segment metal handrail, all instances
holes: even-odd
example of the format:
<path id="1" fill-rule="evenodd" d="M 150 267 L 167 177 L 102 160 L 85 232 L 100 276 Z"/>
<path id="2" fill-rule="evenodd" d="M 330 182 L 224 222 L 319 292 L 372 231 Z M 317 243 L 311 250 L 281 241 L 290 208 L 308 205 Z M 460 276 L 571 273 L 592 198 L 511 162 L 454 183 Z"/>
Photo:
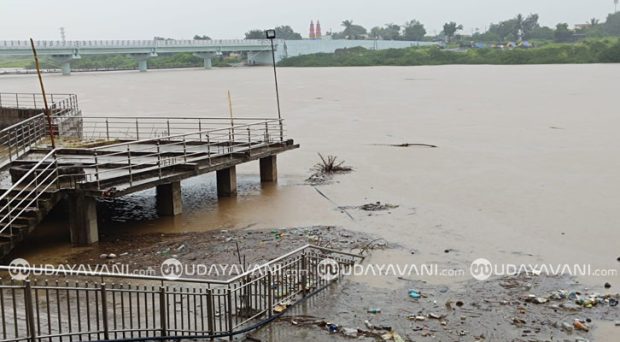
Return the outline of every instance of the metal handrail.
<path id="1" fill-rule="evenodd" d="M 279 122 L 279 119 L 267 119 L 267 120 L 255 122 L 247 124 L 237 125 L 225 128 L 214 129 L 180 134 L 170 135 L 158 138 L 153 138 L 120 143 L 91 148 L 92 150 L 96 150 L 107 149 L 121 146 L 125 146 L 138 144 L 142 144 L 151 142 L 155 142 L 163 140 L 170 140 L 176 138 L 181 138 L 194 135 L 212 134 L 213 133 L 225 131 L 228 132 L 232 130 L 253 126 L 258 125 L 262 125 L 266 123 L 272 122 Z"/>
<path id="2" fill-rule="evenodd" d="M 253 274 L 260 270 L 269 268 L 275 264 L 303 251 L 310 248 L 319 250 L 326 253 L 333 253 L 356 258 L 365 259 L 362 255 L 350 253 L 328 248 L 311 244 L 307 244 L 298 248 L 245 272 L 235 276 L 227 280 L 188 278 L 178 277 L 180 278 L 172 278 L 160 276 L 155 276 L 128 274 L 119 273 L 86 271 L 82 270 L 74 270 L 65 268 L 59 269 L 27 267 L 22 270 L 29 271 L 33 273 L 41 272 L 54 273 L 65 276 L 83 276 L 87 277 L 104 278 L 133 279 L 132 280 L 152 281 L 178 283 L 196 283 L 205 284 L 228 285 Z M 0 271 L 14 271 L 16 267 L 0 265 Z"/>
<path id="3" fill-rule="evenodd" d="M 38 208 L 38 200 L 51 186 L 56 184 L 58 180 L 58 174 L 55 156 L 56 150 L 52 150 L 43 158 L 38 162 L 7 190 L 0 196 L 0 201 L 6 200 L 6 204 L 4 204 L 0 210 L 4 214 L 0 219 L 0 234 L 5 232 L 8 228 L 10 234 L 13 234 L 13 224 L 32 204 L 36 202 Z M 26 198 L 18 198 L 26 192 Z M 39 169 L 45 162 L 47 164 L 43 169 Z M 27 205 L 21 208 L 19 207 L 27 201 Z M 55 169 L 50 169 L 53 164 Z M 54 177 L 50 180 L 51 174 Z M 36 175 L 30 179 L 33 174 Z M 5 209 L 8 212 L 4 213 Z"/>
<path id="4" fill-rule="evenodd" d="M 279 316 L 282 308 L 300 302 L 324 289 L 343 275 L 346 269 L 364 258 L 360 255 L 342 252 L 318 246 L 306 245 L 261 265 L 266 271 L 249 270 L 225 282 L 196 279 L 169 279 L 164 277 L 130 276 L 97 272 L 93 274 L 87 272 L 63 269 L 58 274 L 70 277 L 85 277 L 62 282 L 57 278 L 51 281 L 19 280 L 0 284 L 0 310 L 2 318 L 2 341 L 61 341 L 65 338 L 80 340 L 162 340 L 187 338 L 202 339 L 231 336 L 252 330 Z M 325 278 L 320 266 L 327 257 L 341 267 L 335 277 Z M 53 271 L 48 268 L 40 269 L 1 266 L 0 269 L 20 274 L 24 271 Z M 137 283 L 108 284 L 103 281 L 108 277 L 130 279 Z"/>

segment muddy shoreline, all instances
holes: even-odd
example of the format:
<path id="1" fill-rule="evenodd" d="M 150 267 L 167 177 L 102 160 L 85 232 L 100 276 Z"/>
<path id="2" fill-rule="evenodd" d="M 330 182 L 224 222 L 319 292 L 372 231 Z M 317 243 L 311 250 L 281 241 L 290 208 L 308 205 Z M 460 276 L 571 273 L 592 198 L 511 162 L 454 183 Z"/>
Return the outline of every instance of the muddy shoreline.
<path id="1" fill-rule="evenodd" d="M 486 281 L 469 280 L 447 285 L 437 285 L 413 278 L 399 277 L 391 288 L 377 287 L 359 280 L 356 275 L 346 276 L 316 297 L 293 308 L 282 318 L 244 337 L 247 341 L 316 340 L 346 341 L 355 338 L 368 341 L 401 341 L 433 340 L 446 341 L 594 341 L 593 335 L 601 322 L 612 322 L 619 319 L 617 302 L 620 297 L 612 288 L 602 292 L 589 289 L 575 279 L 567 276 L 550 276 L 521 274 L 516 276 L 496 277 Z M 168 258 L 174 258 L 186 264 L 231 264 L 238 260 L 237 243 L 242 257 L 247 265 L 264 263 L 278 256 L 308 243 L 355 253 L 363 252 L 369 256 L 391 250 L 403 250 L 402 246 L 376 237 L 330 226 L 315 226 L 264 230 L 251 229 L 171 234 L 149 234 L 104 238 L 97 246 L 81 252 L 66 261 L 70 263 L 84 262 L 92 264 L 130 264 L 132 269 L 153 269 L 159 273 L 158 265 Z M 575 304 L 577 299 L 591 298 L 597 292 L 601 301 L 591 307 Z M 208 275 L 212 279 L 226 279 L 236 274 Z M 420 295 L 415 299 L 409 294 L 413 288 Z M 578 328 L 575 319 L 584 325 Z"/>

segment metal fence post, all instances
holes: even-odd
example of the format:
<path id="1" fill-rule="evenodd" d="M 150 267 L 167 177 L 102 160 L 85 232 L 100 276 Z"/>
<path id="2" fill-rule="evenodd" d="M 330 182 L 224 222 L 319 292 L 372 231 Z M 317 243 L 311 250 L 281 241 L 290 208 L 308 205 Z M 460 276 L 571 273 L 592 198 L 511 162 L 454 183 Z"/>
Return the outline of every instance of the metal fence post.
<path id="1" fill-rule="evenodd" d="M 28 340 L 32 342 L 36 342 L 36 338 L 35 323 L 33 307 L 32 299 L 31 284 L 29 280 L 25 280 L 24 293 L 26 315 L 26 319 L 28 334 Z"/>
<path id="2" fill-rule="evenodd" d="M 279 120 L 280 136 L 280 142 L 283 142 L 284 133 L 283 132 L 283 126 L 282 119 Z"/>
<path id="3" fill-rule="evenodd" d="M 97 151 L 94 151 L 95 172 L 95 174 L 97 185 L 97 189 L 100 189 L 100 180 L 99 169 L 98 156 Z"/>
<path id="4" fill-rule="evenodd" d="M 132 184 L 132 171 L 131 156 L 130 145 L 127 145 L 127 155 L 128 165 L 129 179 L 130 187 Z"/>
<path id="5" fill-rule="evenodd" d="M 109 127 L 109 121 L 107 117 L 105 121 L 106 127 L 106 140 L 110 140 Z"/>
<path id="6" fill-rule="evenodd" d="M 136 124 L 136 140 L 140 140 L 139 137 L 139 125 L 138 120 L 137 118 L 135 122 Z"/>
<path id="7" fill-rule="evenodd" d="M 161 332 L 161 336 L 165 336 L 167 335 L 167 331 L 166 320 L 167 315 L 166 310 L 167 312 L 166 293 L 165 288 L 164 286 L 160 286 L 159 294 L 160 312 L 160 320 Z"/>
<path id="8" fill-rule="evenodd" d="M 183 150 L 184 162 L 187 163 L 187 153 L 186 142 L 186 138 L 187 137 L 183 136 Z"/>
<path id="9" fill-rule="evenodd" d="M 272 279 L 273 279 L 272 275 L 272 271 L 273 270 L 269 269 L 267 274 L 268 292 L 267 290 L 268 298 L 268 317 L 272 317 L 273 309 L 273 286 Z"/>
<path id="10" fill-rule="evenodd" d="M 105 283 L 101 283 L 101 294 L 102 312 L 103 332 L 105 340 L 109 340 L 108 314 L 107 305 L 106 287 Z"/>
<path id="11" fill-rule="evenodd" d="M 213 296 L 212 291 L 209 287 L 206 292 L 207 294 L 207 307 L 208 331 L 211 336 L 214 334 L 214 327 L 215 313 L 213 305 Z"/>
<path id="12" fill-rule="evenodd" d="M 228 308 L 227 313 L 228 328 L 229 336 L 229 340 L 233 340 L 233 334 L 234 330 L 233 325 L 233 317 L 232 296 L 232 289 L 230 283 L 227 288 L 227 304 Z"/>
<path id="13" fill-rule="evenodd" d="M 302 287 L 302 296 L 306 298 L 307 292 L 307 265 L 305 249 L 302 253 L 301 265 L 302 269 L 301 271 L 302 273 L 301 277 Z"/>
<path id="14" fill-rule="evenodd" d="M 160 140 L 157 140 L 157 151 L 158 165 L 158 169 L 159 179 L 163 178 L 162 177 L 161 160 L 161 159 Z"/>

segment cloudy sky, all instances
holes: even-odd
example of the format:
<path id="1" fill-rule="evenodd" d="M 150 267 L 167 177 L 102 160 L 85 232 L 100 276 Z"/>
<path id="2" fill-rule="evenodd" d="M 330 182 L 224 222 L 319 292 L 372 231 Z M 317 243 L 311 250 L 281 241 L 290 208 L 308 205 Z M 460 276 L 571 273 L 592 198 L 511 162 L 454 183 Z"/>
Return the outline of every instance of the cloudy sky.
<path id="1" fill-rule="evenodd" d="M 0 0 L 0 40 L 24 39 L 31 37 L 38 39 L 60 39 L 59 27 L 64 26 L 68 40 L 104 39 L 151 39 L 155 36 L 178 38 L 190 38 L 195 34 L 206 34 L 214 38 L 241 38 L 246 31 L 253 28 L 266 28 L 279 25 L 289 25 L 306 37 L 310 19 L 320 19 L 323 30 L 340 30 L 340 21 L 349 19 L 368 28 L 389 23 L 401 24 L 412 19 L 418 19 L 426 25 L 429 34 L 439 33 L 444 22 L 453 21 L 464 24 L 466 34 L 477 28 L 484 30 L 490 23 L 509 18 L 519 14 L 539 13 L 543 25 L 554 25 L 559 22 L 582 23 L 593 17 L 604 19 L 614 8 L 614 0 L 385 0 L 377 1 L 353 0 L 265 0 L 261 1 L 239 0 L 184 0 L 166 1 L 144 0 Z"/>

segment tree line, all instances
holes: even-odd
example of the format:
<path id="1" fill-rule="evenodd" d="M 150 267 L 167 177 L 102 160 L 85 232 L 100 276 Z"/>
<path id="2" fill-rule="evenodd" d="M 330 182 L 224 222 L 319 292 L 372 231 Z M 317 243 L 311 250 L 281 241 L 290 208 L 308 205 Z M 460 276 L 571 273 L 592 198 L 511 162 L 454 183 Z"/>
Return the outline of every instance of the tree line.
<path id="1" fill-rule="evenodd" d="M 413 19 L 401 25 L 392 23 L 373 27 L 369 30 L 361 25 L 355 24 L 353 20 L 344 20 L 341 24 L 342 30 L 338 32 L 328 32 L 324 34 L 334 39 L 367 39 L 421 41 L 446 41 L 461 40 L 465 39 L 486 42 L 500 42 L 526 40 L 546 40 L 560 42 L 570 42 L 580 38 L 616 36 L 620 36 L 620 13 L 609 14 L 604 22 L 593 17 L 572 30 L 567 23 L 559 23 L 553 27 L 544 26 L 539 23 L 539 14 L 531 14 L 526 16 L 519 14 L 515 17 L 492 24 L 483 32 L 477 29 L 469 36 L 463 34 L 463 26 L 454 21 L 446 22 L 443 26 L 443 30 L 437 35 L 429 35 L 424 25 L 420 21 Z M 303 39 L 302 35 L 296 32 L 288 25 L 275 27 L 277 37 L 281 39 L 294 40 Z M 265 39 L 264 30 L 254 29 L 245 33 L 245 39 Z M 211 39 L 206 36 L 196 35 L 194 39 Z"/>

